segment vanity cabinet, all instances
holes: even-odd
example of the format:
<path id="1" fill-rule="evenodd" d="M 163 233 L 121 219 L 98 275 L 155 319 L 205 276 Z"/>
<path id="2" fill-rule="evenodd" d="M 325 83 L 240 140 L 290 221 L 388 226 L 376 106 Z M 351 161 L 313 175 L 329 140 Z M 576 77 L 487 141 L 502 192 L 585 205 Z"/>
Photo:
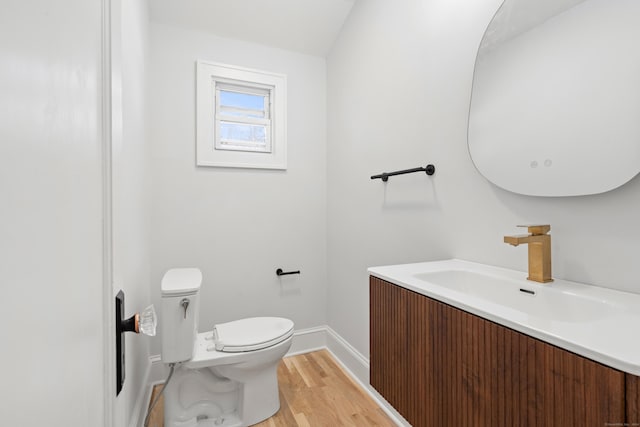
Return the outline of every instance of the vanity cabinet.
<path id="1" fill-rule="evenodd" d="M 626 374 L 626 397 L 625 401 L 626 407 L 626 423 L 629 425 L 633 425 L 640 426 L 640 377 L 629 374 Z"/>
<path id="2" fill-rule="evenodd" d="M 603 365 L 435 300 L 372 276 L 370 280 L 370 381 L 372 386 L 414 426 L 601 426 L 625 423 L 632 424 L 640 421 L 640 381 L 638 377 Z"/>

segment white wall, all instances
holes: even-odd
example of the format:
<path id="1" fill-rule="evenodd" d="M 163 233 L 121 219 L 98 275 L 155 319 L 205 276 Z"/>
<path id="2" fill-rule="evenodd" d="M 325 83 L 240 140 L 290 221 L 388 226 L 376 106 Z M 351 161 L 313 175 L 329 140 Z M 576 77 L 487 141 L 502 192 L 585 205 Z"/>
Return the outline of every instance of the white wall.
<path id="1" fill-rule="evenodd" d="M 0 279 L 2 294 L 0 329 L 2 379 L 0 383 L 0 424 L 8 426 L 102 426 L 107 418 L 103 402 L 108 386 L 104 384 L 103 297 L 103 257 L 101 73 L 101 1 L 73 0 L 62 2 L 9 0 L 3 2 L 0 17 L 0 204 Z"/>
<path id="2" fill-rule="evenodd" d="M 639 293 L 640 265 L 637 261 L 639 230 L 634 224 L 640 215 L 640 179 L 635 179 L 619 189 L 601 195 L 570 198 L 536 198 L 509 193 L 494 186 L 477 173 L 469 158 L 466 141 L 467 118 L 473 68 L 476 51 L 485 28 L 499 4 L 499 0 L 468 1 L 434 0 L 391 2 L 378 0 L 356 2 L 342 33 L 327 60 L 328 88 L 328 261 L 329 268 L 328 324 L 364 354 L 368 354 L 368 287 L 366 267 L 454 257 L 527 271 L 527 247 L 514 248 L 502 242 L 503 236 L 517 231 L 515 225 L 523 223 L 551 223 L 554 276 Z M 390 179 L 387 185 L 367 179 L 373 173 L 421 165 L 433 161 L 437 173 L 432 177 L 409 175 Z"/>
<path id="3" fill-rule="evenodd" d="M 150 256 L 149 241 L 150 201 L 150 173 L 146 131 L 146 109 L 148 33 L 148 6 L 146 0 L 112 1 L 113 10 L 120 12 L 113 18 L 114 30 L 113 57 L 114 91 L 113 110 L 114 124 L 112 156 L 113 162 L 113 270 L 114 294 L 121 289 L 125 292 L 125 316 L 128 317 L 150 305 Z M 124 386 L 116 401 L 115 425 L 120 426 L 129 425 L 131 419 L 137 417 L 139 409 L 135 407 L 138 397 L 147 389 L 145 374 L 149 366 L 150 337 L 127 333 L 125 339 L 126 376 Z"/>
<path id="4" fill-rule="evenodd" d="M 326 324 L 326 71 L 324 59 L 222 38 L 203 33 L 152 23 L 151 28 L 150 78 L 149 95 L 150 126 L 149 130 L 153 180 L 151 234 L 152 258 L 152 299 L 159 307 L 161 279 L 166 270 L 176 267 L 198 267 L 203 271 L 204 279 L 201 294 L 200 330 L 209 330 L 217 323 L 249 316 L 284 316 L 292 319 L 298 329 Z M 287 74 L 288 81 L 288 169 L 284 171 L 195 167 L 195 60 L 205 60 Z M 301 269 L 302 275 L 277 278 L 275 269 Z M 152 350 L 160 354 L 158 338 Z"/>

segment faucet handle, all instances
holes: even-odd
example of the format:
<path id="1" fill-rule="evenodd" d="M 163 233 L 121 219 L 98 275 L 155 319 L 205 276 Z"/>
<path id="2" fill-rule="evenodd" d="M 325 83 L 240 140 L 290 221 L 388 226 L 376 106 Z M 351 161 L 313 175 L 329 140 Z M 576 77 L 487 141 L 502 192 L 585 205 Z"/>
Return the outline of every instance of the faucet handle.
<path id="1" fill-rule="evenodd" d="M 519 225 L 516 227 L 526 227 L 531 235 L 543 235 L 547 234 L 550 230 L 550 225 Z"/>

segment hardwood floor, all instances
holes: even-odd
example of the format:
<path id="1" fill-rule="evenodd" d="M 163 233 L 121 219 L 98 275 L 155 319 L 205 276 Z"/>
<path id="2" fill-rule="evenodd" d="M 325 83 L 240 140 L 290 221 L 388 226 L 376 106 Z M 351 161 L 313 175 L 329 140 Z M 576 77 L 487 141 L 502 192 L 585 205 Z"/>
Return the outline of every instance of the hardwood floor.
<path id="1" fill-rule="evenodd" d="M 278 369 L 281 407 L 276 415 L 256 425 L 260 427 L 297 427 L 374 426 L 391 427 L 395 425 L 378 406 L 341 368 L 326 349 L 296 356 L 284 358 Z M 149 427 L 163 427 L 163 402 L 161 398 L 150 416 Z M 161 386 L 154 387 L 153 399 Z"/>

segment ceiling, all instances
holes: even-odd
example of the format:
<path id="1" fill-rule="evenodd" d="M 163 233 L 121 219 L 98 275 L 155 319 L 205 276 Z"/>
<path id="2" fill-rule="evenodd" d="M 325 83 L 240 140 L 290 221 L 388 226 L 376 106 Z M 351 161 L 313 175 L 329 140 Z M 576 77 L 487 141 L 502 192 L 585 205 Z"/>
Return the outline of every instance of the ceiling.
<path id="1" fill-rule="evenodd" d="M 356 0 L 150 0 L 150 9 L 151 21 L 180 26 L 212 33 L 222 37 L 242 40 L 271 46 L 317 56 L 326 57 Z"/>

